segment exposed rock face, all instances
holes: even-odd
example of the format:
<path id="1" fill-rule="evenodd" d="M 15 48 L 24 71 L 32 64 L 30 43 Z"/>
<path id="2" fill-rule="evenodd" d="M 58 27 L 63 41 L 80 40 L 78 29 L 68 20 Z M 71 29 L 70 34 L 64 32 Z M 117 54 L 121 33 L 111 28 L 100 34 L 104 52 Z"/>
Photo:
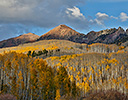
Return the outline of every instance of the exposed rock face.
<path id="1" fill-rule="evenodd" d="M 100 34 L 100 32 L 98 32 L 92 31 L 87 34 L 88 43 L 91 41 L 95 40 Z"/>
<path id="2" fill-rule="evenodd" d="M 126 33 L 128 36 L 128 30 L 127 28 Z"/>
<path id="3" fill-rule="evenodd" d="M 28 34 L 24 34 L 17 37 L 8 39 L 9 40 L 4 40 L 0 42 L 0 48 L 7 47 L 17 46 L 17 45 L 29 42 L 36 41 L 39 37 L 39 36 L 32 33 L 26 33 Z"/>
<path id="4" fill-rule="evenodd" d="M 100 36 L 99 36 L 94 40 L 90 42 L 94 43 L 98 43 L 96 42 L 101 43 L 106 43 L 107 44 L 114 43 L 121 38 L 125 36 L 126 36 L 126 34 L 124 30 L 120 27 L 118 29 L 112 28 L 114 29 L 111 29 L 107 30 L 109 29 L 105 30 L 99 32 L 101 32 Z M 105 34 L 104 35 L 104 33 L 105 33 Z"/>

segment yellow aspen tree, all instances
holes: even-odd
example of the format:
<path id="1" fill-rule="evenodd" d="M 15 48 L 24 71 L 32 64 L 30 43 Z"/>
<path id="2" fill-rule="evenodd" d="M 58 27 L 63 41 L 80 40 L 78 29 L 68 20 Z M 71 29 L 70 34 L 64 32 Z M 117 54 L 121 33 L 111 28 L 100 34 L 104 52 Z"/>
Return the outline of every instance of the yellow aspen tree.
<path id="1" fill-rule="evenodd" d="M 57 89 L 56 91 L 56 95 L 55 100 L 60 100 L 60 96 L 61 98 L 60 93 L 60 89 Z"/>
<path id="2" fill-rule="evenodd" d="M 85 94 L 87 92 L 89 92 L 90 88 L 88 80 L 86 83 L 85 81 L 85 88 L 84 86 L 85 90 Z"/>
<path id="3" fill-rule="evenodd" d="M 73 71 L 76 72 L 76 68 L 74 68 Z"/>

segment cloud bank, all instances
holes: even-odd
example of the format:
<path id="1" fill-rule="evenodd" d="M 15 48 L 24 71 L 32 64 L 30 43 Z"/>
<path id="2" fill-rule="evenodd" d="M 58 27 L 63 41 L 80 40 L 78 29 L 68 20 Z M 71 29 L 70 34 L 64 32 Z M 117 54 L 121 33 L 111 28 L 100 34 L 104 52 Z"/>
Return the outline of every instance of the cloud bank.
<path id="1" fill-rule="evenodd" d="M 0 0 L 0 22 L 5 24 L 12 23 L 18 23 L 26 25 L 33 25 L 41 27 L 52 27 L 59 24 L 61 22 L 65 22 L 62 20 L 66 20 L 66 17 L 64 17 L 65 13 L 64 12 L 67 8 L 68 7 L 73 7 L 73 6 L 82 2 L 82 0 Z"/>

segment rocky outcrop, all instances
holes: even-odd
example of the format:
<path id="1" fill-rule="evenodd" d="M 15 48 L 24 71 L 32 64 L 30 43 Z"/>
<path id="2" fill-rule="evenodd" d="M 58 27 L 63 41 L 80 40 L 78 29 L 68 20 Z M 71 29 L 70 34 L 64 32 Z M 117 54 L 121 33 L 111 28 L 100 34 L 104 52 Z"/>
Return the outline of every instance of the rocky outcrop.
<path id="1" fill-rule="evenodd" d="M 126 33 L 128 36 L 128 30 L 127 28 Z"/>

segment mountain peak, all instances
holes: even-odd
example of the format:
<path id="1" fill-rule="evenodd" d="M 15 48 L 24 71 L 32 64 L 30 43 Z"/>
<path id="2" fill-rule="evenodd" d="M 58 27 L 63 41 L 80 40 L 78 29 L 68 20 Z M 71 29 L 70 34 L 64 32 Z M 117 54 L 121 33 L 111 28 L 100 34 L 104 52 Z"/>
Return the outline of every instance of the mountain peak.
<path id="1" fill-rule="evenodd" d="M 74 35 L 79 33 L 77 32 L 71 28 L 63 24 L 61 25 L 60 25 L 51 30 L 45 34 L 41 36 L 48 35 L 46 36 L 51 35 L 62 37 L 67 36 L 71 35 L 69 36 Z"/>
<path id="2" fill-rule="evenodd" d="M 61 27 L 68 27 L 64 24 L 60 24 L 62 25 L 58 25 Z"/>
<path id="3" fill-rule="evenodd" d="M 26 33 L 28 34 L 23 34 L 15 38 L 27 38 L 28 39 L 29 38 L 31 40 L 35 40 L 35 38 L 39 38 L 39 36 L 33 33 Z"/>
<path id="4" fill-rule="evenodd" d="M 66 24 L 62 24 L 57 27 L 67 28 L 71 28 L 65 25 Z"/>
<path id="5" fill-rule="evenodd" d="M 73 30 L 73 29 L 68 26 L 64 24 L 62 24 L 54 28 L 54 30 L 59 30 L 68 29 Z M 75 31 L 76 30 L 74 30 L 74 31 Z"/>
<path id="6" fill-rule="evenodd" d="M 121 27 L 119 27 L 117 33 L 120 34 L 125 34 L 125 30 Z"/>
<path id="7" fill-rule="evenodd" d="M 125 30 L 121 27 L 119 27 L 118 30 L 121 31 L 119 30 L 123 31 Z"/>
<path id="8" fill-rule="evenodd" d="M 26 33 L 21 35 L 20 35 L 17 37 L 24 36 L 31 36 L 36 34 L 32 33 Z"/>
<path id="9" fill-rule="evenodd" d="M 84 35 L 77 32 L 71 28 L 63 24 L 61 25 L 60 25 L 51 30 L 45 34 L 40 37 L 39 40 L 43 40 L 56 39 L 70 40 L 75 41 L 73 42 L 78 41 L 75 39 L 80 37 L 78 36 L 82 36 Z"/>
<path id="10" fill-rule="evenodd" d="M 30 42 L 36 41 L 39 37 L 39 36 L 33 33 L 26 33 L 28 34 L 23 34 L 17 37 L 12 38 L 2 41 L 0 41 L 0 48 L 7 47 L 17 46 L 17 45 Z"/>
<path id="11" fill-rule="evenodd" d="M 33 33 L 26 33 L 28 34 L 23 34 L 26 35 L 36 35 Z"/>

